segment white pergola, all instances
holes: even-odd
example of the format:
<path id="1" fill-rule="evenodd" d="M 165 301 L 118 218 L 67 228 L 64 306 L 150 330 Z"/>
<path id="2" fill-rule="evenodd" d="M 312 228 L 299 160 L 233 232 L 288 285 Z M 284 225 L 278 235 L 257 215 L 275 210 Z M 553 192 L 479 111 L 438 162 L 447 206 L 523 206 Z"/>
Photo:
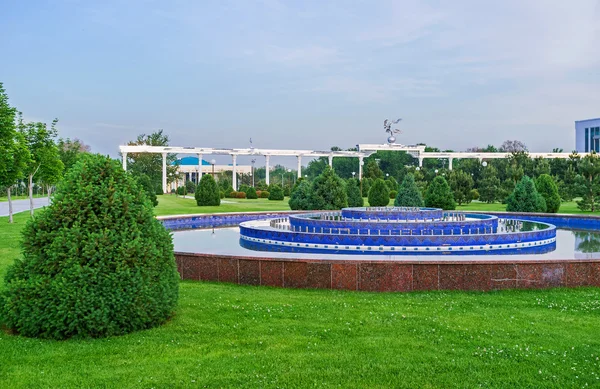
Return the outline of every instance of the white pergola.
<path id="1" fill-rule="evenodd" d="M 326 151 L 271 149 L 259 149 L 255 148 L 237 149 L 190 147 L 171 147 L 139 145 L 132 146 L 128 145 L 119 146 L 123 162 L 123 169 L 127 171 L 127 153 L 151 153 L 162 154 L 162 180 L 163 192 L 167 192 L 167 170 L 166 159 L 168 153 L 198 155 L 199 163 L 197 170 L 200 178 L 203 173 L 202 163 L 203 155 L 229 155 L 232 159 L 232 187 L 237 191 L 237 184 L 236 169 L 238 156 L 264 156 L 266 171 L 266 184 L 270 183 L 269 176 L 270 156 L 297 157 L 297 170 L 298 178 L 301 178 L 302 157 L 328 157 L 330 167 L 334 157 L 350 157 L 359 159 L 358 178 L 362 180 L 364 158 L 378 151 L 402 151 L 418 159 L 421 168 L 425 159 L 445 159 L 449 161 L 448 168 L 452 170 L 453 159 L 478 159 L 482 161 L 486 159 L 497 159 L 506 158 L 512 154 L 508 152 L 498 152 L 494 153 L 480 152 L 425 152 L 425 146 L 420 145 L 410 146 L 398 144 L 358 144 L 358 151 Z M 571 153 L 538 153 L 532 152 L 527 154 L 534 159 L 540 157 L 549 159 L 558 158 L 568 159 Z M 578 155 L 584 156 L 589 153 L 582 153 Z"/>
<path id="2" fill-rule="evenodd" d="M 202 160 L 204 155 L 229 155 L 232 159 L 232 187 L 237 191 L 237 184 L 236 169 L 238 156 L 265 156 L 266 178 L 266 183 L 270 184 L 269 170 L 270 160 L 270 156 L 297 157 L 297 170 L 298 178 L 301 178 L 302 158 L 305 157 L 311 158 L 316 157 L 328 157 L 329 165 L 332 166 L 333 157 L 348 157 L 359 158 L 359 178 L 362 178 L 362 168 L 364 163 L 363 159 L 374 152 L 340 151 L 289 150 L 279 149 L 258 149 L 254 148 L 240 149 L 207 148 L 191 147 L 172 147 L 137 145 L 135 146 L 123 145 L 118 147 L 122 155 L 123 169 L 127 171 L 127 157 L 128 153 L 153 153 L 162 155 L 162 182 L 163 190 L 166 194 L 167 188 L 167 166 L 166 161 L 168 153 L 181 154 L 190 154 L 197 155 L 199 160 L 199 164 L 197 169 L 200 177 L 203 175 Z"/>

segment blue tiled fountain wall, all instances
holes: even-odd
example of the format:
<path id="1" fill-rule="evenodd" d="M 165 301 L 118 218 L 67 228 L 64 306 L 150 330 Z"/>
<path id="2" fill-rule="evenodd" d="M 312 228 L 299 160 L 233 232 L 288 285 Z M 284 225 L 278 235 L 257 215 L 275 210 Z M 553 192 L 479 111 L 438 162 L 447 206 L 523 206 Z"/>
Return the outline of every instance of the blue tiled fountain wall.
<path id="1" fill-rule="evenodd" d="M 498 225 L 498 217 L 489 215 L 475 214 L 465 214 L 465 217 L 478 220 L 453 221 L 445 221 L 437 220 L 433 221 L 405 222 L 392 221 L 394 222 L 378 221 L 373 219 L 353 220 L 336 220 L 318 219 L 310 218 L 317 214 L 312 213 L 303 215 L 290 215 L 289 220 L 294 231 L 332 233 L 336 234 L 343 233 L 357 234 L 406 235 L 419 235 L 423 234 L 428 235 L 457 235 L 484 232 L 496 232 Z"/>
<path id="2" fill-rule="evenodd" d="M 441 246 L 445 245 L 456 246 L 478 246 L 508 244 L 519 242 L 532 242 L 556 237 L 556 229 L 552 226 L 542 230 L 522 232 L 494 234 L 448 235 L 357 235 L 337 234 L 303 233 L 274 229 L 263 229 L 263 227 L 253 227 L 241 225 L 240 230 L 241 235 L 257 239 L 274 240 L 289 242 L 296 242 L 300 244 L 320 244 L 350 246 L 377 246 L 381 245 L 388 246 Z"/>
<path id="3" fill-rule="evenodd" d="M 343 217 L 357 219 L 380 219 L 403 220 L 422 220 L 426 219 L 430 220 L 435 219 L 441 219 L 443 215 L 443 211 L 441 209 L 433 208 L 416 208 L 409 210 L 405 210 L 400 208 L 370 207 L 360 207 L 358 208 L 344 208 L 341 212 Z"/>

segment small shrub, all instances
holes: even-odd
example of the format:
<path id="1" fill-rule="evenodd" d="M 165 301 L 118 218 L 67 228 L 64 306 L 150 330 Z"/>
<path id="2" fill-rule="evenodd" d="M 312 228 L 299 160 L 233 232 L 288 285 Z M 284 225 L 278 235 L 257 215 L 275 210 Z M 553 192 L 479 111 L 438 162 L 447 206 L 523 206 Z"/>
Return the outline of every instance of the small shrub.
<path id="1" fill-rule="evenodd" d="M 266 190 L 262 190 L 261 192 L 260 190 L 260 194 L 259 197 L 262 198 L 269 198 L 270 194 L 270 192 Z"/>
<path id="2" fill-rule="evenodd" d="M 269 194 L 268 199 L 271 200 L 279 201 L 284 200 L 284 193 L 282 187 L 277 184 L 271 184 L 269 187 Z"/>
<path id="3" fill-rule="evenodd" d="M 221 191 L 220 189 L 219 194 L 220 199 L 224 199 L 225 197 L 225 193 L 222 189 Z"/>
<path id="4" fill-rule="evenodd" d="M 237 192 L 236 194 L 236 198 L 241 199 L 245 199 L 246 197 L 246 193 L 244 192 Z"/>
<path id="5" fill-rule="evenodd" d="M 182 186 L 179 186 L 176 191 L 177 195 L 181 195 L 182 196 L 187 195 L 187 192 L 186 187 Z"/>
<path id="6" fill-rule="evenodd" d="M 394 190 L 390 190 L 390 199 L 395 199 L 398 193 L 398 192 Z"/>
<path id="7" fill-rule="evenodd" d="M 230 191 L 227 195 L 226 197 L 229 198 L 237 198 L 237 196 L 238 192 L 234 191 Z"/>
<path id="8" fill-rule="evenodd" d="M 254 187 L 249 187 L 247 190 L 246 194 L 246 198 L 249 199 L 257 199 L 258 197 L 257 192 Z"/>
<path id="9" fill-rule="evenodd" d="M 189 180 L 187 182 L 186 180 L 185 186 L 188 194 L 193 194 L 195 191 L 196 185 L 193 181 Z"/>
<path id="10" fill-rule="evenodd" d="M 390 192 L 388 187 L 383 179 L 379 178 L 375 180 L 368 193 L 368 200 L 370 206 L 387 206 L 390 201 Z"/>
<path id="11" fill-rule="evenodd" d="M 197 187 L 195 194 L 195 198 L 198 206 L 216 206 L 220 205 L 222 195 L 212 175 L 207 174 L 203 175 L 199 185 Z"/>
<path id="12" fill-rule="evenodd" d="M 476 189 L 472 189 L 471 192 L 471 198 L 474 200 L 478 200 L 480 197 L 479 191 Z"/>
<path id="13" fill-rule="evenodd" d="M 124 171 L 118 162 L 101 155 L 84 155 L 68 172 L 65 178 L 58 186 L 50 205 L 36 213 L 36 217 L 28 221 L 23 230 L 22 259 L 17 259 L 5 276 L 5 286 L 0 294 L 0 317 L 7 328 L 23 336 L 57 339 L 116 336 L 160 325 L 170 318 L 177 303 L 179 276 L 177 272 L 170 233 L 154 217 L 152 207 L 133 177 Z"/>

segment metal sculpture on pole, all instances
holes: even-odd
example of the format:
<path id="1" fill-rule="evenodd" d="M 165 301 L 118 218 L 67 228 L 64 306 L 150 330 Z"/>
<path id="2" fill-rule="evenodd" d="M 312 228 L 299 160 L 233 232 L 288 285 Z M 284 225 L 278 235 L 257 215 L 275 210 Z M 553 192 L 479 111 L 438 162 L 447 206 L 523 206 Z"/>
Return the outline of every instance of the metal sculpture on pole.
<path id="1" fill-rule="evenodd" d="M 396 120 L 387 120 L 389 119 L 384 120 L 384 128 L 385 132 L 390 134 L 387 140 L 389 144 L 391 144 L 395 143 L 396 139 L 394 135 L 395 134 L 401 133 L 401 130 L 396 128 L 392 130 L 392 125 L 394 124 L 398 124 L 402 119 L 400 118 Z"/>

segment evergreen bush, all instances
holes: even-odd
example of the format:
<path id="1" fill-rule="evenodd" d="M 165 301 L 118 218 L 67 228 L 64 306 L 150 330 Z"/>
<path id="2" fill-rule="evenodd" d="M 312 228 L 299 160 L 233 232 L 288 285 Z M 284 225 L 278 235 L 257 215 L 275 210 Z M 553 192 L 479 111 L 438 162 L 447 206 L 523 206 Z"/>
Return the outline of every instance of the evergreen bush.
<path id="1" fill-rule="evenodd" d="M 240 184 L 238 188 L 238 192 L 242 192 L 247 193 L 247 191 L 249 187 L 247 184 Z"/>
<path id="2" fill-rule="evenodd" d="M 325 167 L 322 173 L 314 179 L 311 189 L 311 209 L 328 210 L 338 210 L 348 206 L 348 200 L 346 192 L 345 183 L 334 171 L 330 166 L 325 166 Z"/>
<path id="3" fill-rule="evenodd" d="M 281 186 L 277 184 L 270 184 L 269 189 L 268 194 L 269 192 L 268 199 L 270 200 L 274 200 L 279 201 L 284 200 L 284 194 L 283 190 Z"/>
<path id="4" fill-rule="evenodd" d="M 196 185 L 193 181 L 189 180 L 185 183 L 186 190 L 188 194 L 193 194 L 195 191 Z"/>
<path id="5" fill-rule="evenodd" d="M 150 178 L 145 174 L 140 174 L 136 176 L 137 182 L 139 186 L 143 189 L 147 197 L 155 208 L 158 204 L 157 196 Z"/>
<path id="6" fill-rule="evenodd" d="M 368 193 L 368 201 L 370 206 L 386 206 L 390 203 L 390 198 L 389 189 L 384 180 L 380 178 L 376 178 Z"/>
<path id="7" fill-rule="evenodd" d="M 289 201 L 289 205 L 292 210 L 308 210 L 313 209 L 311 206 L 311 184 L 307 181 L 303 180 L 299 185 L 295 187 L 295 188 L 291 194 Z"/>
<path id="8" fill-rule="evenodd" d="M 429 186 L 426 193 L 425 200 L 425 206 L 427 207 L 440 208 L 446 210 L 453 210 L 456 208 L 456 204 L 454 200 L 452 190 L 443 176 L 436 176 L 432 182 Z"/>
<path id="9" fill-rule="evenodd" d="M 6 274 L 4 290 L 0 293 L 0 317 L 7 328 L 23 336 L 57 339 L 97 337 L 120 335 L 160 325 L 170 318 L 177 303 L 179 277 L 176 267 L 171 236 L 159 221 L 154 218 L 152 206 L 134 179 L 122 169 L 120 163 L 101 155 L 85 155 L 70 169 L 65 178 L 58 186 L 50 205 L 37 213 L 24 227 L 22 249 L 23 259 L 18 259 Z"/>
<path id="10" fill-rule="evenodd" d="M 196 201 L 198 206 L 219 206 L 222 198 L 224 197 L 224 192 L 220 191 L 218 186 L 212 175 L 208 174 L 203 175 L 199 184 L 196 189 L 195 196 Z"/>
<path id="11" fill-rule="evenodd" d="M 559 209 L 561 204 L 561 200 L 560 196 L 558 192 L 558 188 L 555 182 L 551 176 L 547 174 L 541 174 L 536 181 L 536 188 L 539 194 L 541 194 L 545 201 L 546 205 L 546 212 L 551 213 L 557 213 Z"/>
<path id="12" fill-rule="evenodd" d="M 471 198 L 474 200 L 478 200 L 480 197 L 480 195 L 477 189 L 472 189 L 471 192 Z"/>
<path id="13" fill-rule="evenodd" d="M 249 187 L 247 190 L 246 194 L 246 198 L 249 199 L 257 199 L 258 197 L 257 192 L 254 187 Z"/>
<path id="14" fill-rule="evenodd" d="M 546 212 L 546 204 L 543 196 L 539 194 L 532 179 L 527 176 L 523 176 L 507 199 L 507 205 L 506 210 L 510 212 Z"/>
<path id="15" fill-rule="evenodd" d="M 179 195 L 183 196 L 187 195 L 187 190 L 185 186 L 179 186 L 176 191 L 177 195 Z"/>
<path id="16" fill-rule="evenodd" d="M 390 199 L 395 199 L 398 193 L 398 191 L 394 190 L 390 190 Z"/>
<path id="17" fill-rule="evenodd" d="M 351 178 L 347 181 L 346 188 L 346 192 L 348 199 L 348 207 L 364 207 L 364 200 L 360 192 L 360 184 L 358 179 Z"/>
<path id="18" fill-rule="evenodd" d="M 270 194 L 268 190 L 261 190 L 263 191 L 258 191 L 260 192 L 259 194 L 259 198 L 269 198 Z"/>
<path id="19" fill-rule="evenodd" d="M 423 199 L 420 190 L 416 184 L 415 179 L 413 174 L 409 173 L 405 175 L 398 192 L 394 202 L 394 206 L 411 207 L 424 207 Z"/>

